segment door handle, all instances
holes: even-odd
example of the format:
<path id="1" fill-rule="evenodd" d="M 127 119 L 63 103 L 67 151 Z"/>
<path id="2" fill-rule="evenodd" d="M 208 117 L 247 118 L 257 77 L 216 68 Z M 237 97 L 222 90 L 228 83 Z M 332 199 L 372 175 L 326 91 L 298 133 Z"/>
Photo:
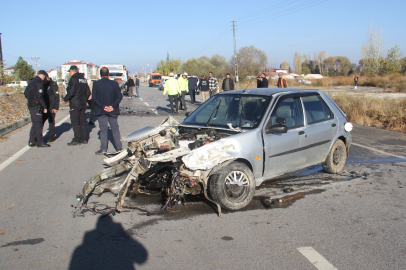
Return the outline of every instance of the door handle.
<path id="1" fill-rule="evenodd" d="M 336 127 L 336 124 L 334 123 L 330 126 L 335 127 Z"/>
<path id="2" fill-rule="evenodd" d="M 299 130 L 298 135 L 302 135 L 306 133 L 304 131 L 300 131 Z"/>

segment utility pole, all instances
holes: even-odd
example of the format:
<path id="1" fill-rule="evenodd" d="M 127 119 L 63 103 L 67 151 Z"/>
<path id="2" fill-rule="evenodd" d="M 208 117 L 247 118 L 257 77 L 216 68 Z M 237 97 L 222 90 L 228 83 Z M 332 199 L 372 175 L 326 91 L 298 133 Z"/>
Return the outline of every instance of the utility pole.
<path id="1" fill-rule="evenodd" d="M 1 70 L 0 77 L 0 85 L 3 85 L 3 80 L 2 82 L 3 76 L 3 67 L 4 69 L 3 58 L 2 50 L 1 37 L 2 33 L 0 33 L 0 72 Z"/>
<path id="2" fill-rule="evenodd" d="M 38 68 L 37 64 L 37 60 L 41 59 L 38 57 L 31 57 L 31 59 L 35 61 L 35 75 L 37 75 L 37 68 Z"/>
<path id="3" fill-rule="evenodd" d="M 234 24 L 237 22 L 238 21 L 230 21 L 233 23 L 232 27 L 233 25 L 233 36 L 234 50 L 234 54 L 235 70 L 235 79 L 237 84 L 239 85 L 238 69 L 237 56 L 236 43 L 235 26 L 238 26 Z"/>

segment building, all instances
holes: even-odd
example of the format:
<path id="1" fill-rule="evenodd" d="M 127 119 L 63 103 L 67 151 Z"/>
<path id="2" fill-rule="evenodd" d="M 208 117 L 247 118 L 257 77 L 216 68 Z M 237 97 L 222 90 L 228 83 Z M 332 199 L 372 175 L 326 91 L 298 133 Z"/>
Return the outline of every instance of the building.
<path id="1" fill-rule="evenodd" d="M 62 77 L 65 81 L 67 73 L 71 65 L 75 65 L 79 68 L 79 72 L 84 74 L 85 78 L 87 79 L 91 79 L 93 75 L 94 77 L 95 75 L 98 79 L 99 77 L 99 71 L 100 67 L 92 63 L 83 61 L 83 60 L 72 60 L 70 61 L 65 63 L 61 65 L 61 69 Z"/>
<path id="2" fill-rule="evenodd" d="M 5 68 L 3 69 L 3 73 L 4 75 L 13 76 L 13 74 L 12 74 L 14 71 L 13 67 L 9 67 L 11 68 Z"/>
<path id="3" fill-rule="evenodd" d="M 53 79 L 55 81 L 57 81 L 58 77 L 58 71 L 54 69 L 51 69 L 47 71 L 49 77 Z"/>

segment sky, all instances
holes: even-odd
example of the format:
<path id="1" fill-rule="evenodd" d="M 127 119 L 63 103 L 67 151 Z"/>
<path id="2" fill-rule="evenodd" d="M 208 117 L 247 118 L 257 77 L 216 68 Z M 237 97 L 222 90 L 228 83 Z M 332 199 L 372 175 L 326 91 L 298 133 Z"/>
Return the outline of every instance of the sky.
<path id="1" fill-rule="evenodd" d="M 367 0 L 331 0 L 251 1 L 244 0 L 222 1 L 159 1 L 138 1 L 134 0 L 108 1 L 102 0 L 38 1 L 0 0 L 0 29 L 4 61 L 7 67 L 14 65 L 20 55 L 34 67 L 33 57 L 38 57 L 39 69 L 49 70 L 71 60 L 81 60 L 99 65 L 106 64 L 124 64 L 131 74 L 145 69 L 156 68 L 158 62 L 168 56 L 183 61 L 205 55 L 209 57 L 215 54 L 220 54 L 229 60 L 234 53 L 232 21 L 236 21 L 236 48 L 253 45 L 267 54 L 269 67 L 277 67 L 285 60 L 292 65 L 295 52 L 305 55 L 326 51 L 327 56 L 346 56 L 356 65 L 361 58 L 361 46 L 365 44 L 370 23 L 381 31 L 385 46 L 384 53 L 397 44 L 406 55 L 405 15 L 406 1 L 392 0 L 383 1 Z"/>

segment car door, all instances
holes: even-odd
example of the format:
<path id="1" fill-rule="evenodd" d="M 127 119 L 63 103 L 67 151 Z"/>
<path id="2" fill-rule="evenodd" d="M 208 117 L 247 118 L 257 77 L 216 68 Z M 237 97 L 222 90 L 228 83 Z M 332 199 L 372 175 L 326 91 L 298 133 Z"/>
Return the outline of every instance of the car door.
<path id="1" fill-rule="evenodd" d="M 305 163 L 306 159 L 307 158 L 297 153 L 301 145 L 301 141 L 305 132 L 304 119 L 302 105 L 300 98 L 300 94 L 289 94 L 279 98 L 274 107 L 265 129 L 263 131 L 264 149 L 265 153 L 264 157 L 265 159 L 264 177 L 265 179 L 282 174 L 295 168 L 302 167 Z M 275 120 L 278 118 L 282 118 L 286 119 L 287 133 L 275 133 L 267 134 L 266 129 L 273 125 L 278 125 Z"/>
<path id="2" fill-rule="evenodd" d="M 329 151 L 329 149 L 338 130 L 338 121 L 331 110 L 323 99 L 318 93 L 308 93 L 301 96 L 305 112 L 306 126 L 307 126 L 305 135 L 302 142 L 302 146 L 306 152 L 306 164 L 311 165 L 319 163 L 324 161 Z"/>

